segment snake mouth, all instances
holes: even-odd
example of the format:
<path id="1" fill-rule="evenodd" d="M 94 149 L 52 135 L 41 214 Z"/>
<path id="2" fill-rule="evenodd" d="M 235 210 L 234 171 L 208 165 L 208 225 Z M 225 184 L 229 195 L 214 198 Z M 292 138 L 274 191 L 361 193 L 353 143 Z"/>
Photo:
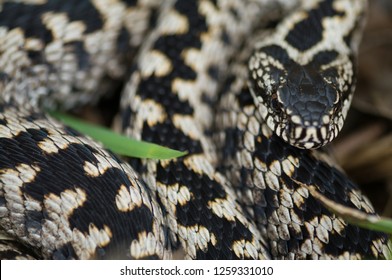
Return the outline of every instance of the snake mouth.
<path id="1" fill-rule="evenodd" d="M 331 122 L 330 121 L 330 117 L 324 117 L 321 123 L 317 122 L 310 123 L 307 121 L 303 121 L 299 115 L 289 115 L 289 112 L 282 110 L 278 112 L 269 110 L 261 101 L 258 107 L 258 111 L 261 117 L 266 123 L 269 128 L 274 131 L 274 133 L 292 146 L 302 149 L 317 149 L 331 142 L 336 136 L 341 128 Z"/>
<path id="2" fill-rule="evenodd" d="M 315 149 L 320 148 L 328 143 L 335 138 L 334 127 L 328 123 L 322 124 L 315 124 L 317 123 L 311 125 L 307 124 L 298 124 L 298 122 L 295 122 L 296 118 L 292 116 L 291 121 L 286 123 L 285 128 L 281 132 L 281 137 L 287 142 L 291 145 L 303 149 Z"/>
<path id="3" fill-rule="evenodd" d="M 287 129 L 286 136 L 282 136 L 289 144 L 298 148 L 303 149 L 317 149 L 323 146 L 329 142 L 329 135 L 327 127 L 323 126 L 319 127 L 315 126 L 304 127 L 300 126 L 296 126 L 291 128 Z"/>

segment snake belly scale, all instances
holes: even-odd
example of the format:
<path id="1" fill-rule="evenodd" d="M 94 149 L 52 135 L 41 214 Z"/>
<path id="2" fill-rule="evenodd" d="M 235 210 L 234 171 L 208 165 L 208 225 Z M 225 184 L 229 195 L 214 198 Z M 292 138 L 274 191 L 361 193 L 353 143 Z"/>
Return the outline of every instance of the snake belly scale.
<path id="1" fill-rule="evenodd" d="M 289 145 L 273 134 L 259 117 L 252 98 L 246 87 L 246 71 L 243 60 L 229 72 L 229 63 L 255 26 L 293 8 L 295 1 L 235 1 L 184 0 L 156 1 L 85 0 L 80 1 L 26 0 L 0 3 L 0 227 L 2 235 L 0 250 L 2 258 L 105 259 L 171 258 L 172 252 L 180 248 L 187 259 L 345 258 L 385 258 L 387 237 L 383 234 L 358 228 L 333 215 L 296 182 L 312 185 L 332 200 L 374 214 L 372 206 L 349 179 L 320 152 L 297 149 Z M 186 157 L 170 160 L 122 160 L 102 148 L 100 144 L 65 126 L 43 113 L 42 108 L 70 108 L 93 102 L 108 92 L 116 80 L 126 80 L 117 121 L 126 135 L 189 152 Z M 304 5 L 312 3 L 314 9 L 325 3 L 347 3 L 346 1 L 303 1 Z M 215 130 L 214 117 L 220 88 L 222 92 Z M 217 143 L 212 140 L 213 129 L 219 135 Z M 227 77 L 229 81 L 223 86 L 219 83 Z"/>

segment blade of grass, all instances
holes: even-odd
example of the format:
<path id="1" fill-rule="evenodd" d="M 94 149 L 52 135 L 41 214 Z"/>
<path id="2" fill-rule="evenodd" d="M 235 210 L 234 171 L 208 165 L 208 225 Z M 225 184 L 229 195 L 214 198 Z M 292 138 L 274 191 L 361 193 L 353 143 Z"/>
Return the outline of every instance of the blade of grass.
<path id="1" fill-rule="evenodd" d="M 295 180 L 295 182 L 301 186 L 307 188 L 311 195 L 319 201 L 329 210 L 333 213 L 344 219 L 348 222 L 355 225 L 372 230 L 384 232 L 388 234 L 392 234 L 392 219 L 387 218 L 365 213 L 356 209 L 345 206 L 337 203 L 329 199 L 320 193 L 314 185 L 308 185 L 301 182 Z"/>
<path id="2" fill-rule="evenodd" d="M 103 127 L 82 121 L 81 120 L 71 116 L 57 112 L 49 112 L 50 115 L 59 120 L 70 127 L 87 135 L 102 143 L 105 147 L 118 154 L 131 157 L 153 159 L 170 159 L 180 157 L 186 155 L 187 152 L 178 151 L 151 143 L 136 140 L 116 133 Z"/>
<path id="3" fill-rule="evenodd" d="M 371 230 L 379 231 L 384 233 L 389 234 L 389 238 L 388 242 L 387 247 L 384 252 L 387 260 L 392 260 L 392 219 L 384 217 L 379 217 L 375 215 L 368 214 L 363 212 L 337 203 L 329 199 L 320 193 L 315 186 L 311 185 L 307 185 L 295 180 L 294 181 L 298 184 L 308 189 L 311 195 L 315 198 L 322 204 L 330 211 L 338 216 L 343 218 L 349 223 L 364 228 Z"/>

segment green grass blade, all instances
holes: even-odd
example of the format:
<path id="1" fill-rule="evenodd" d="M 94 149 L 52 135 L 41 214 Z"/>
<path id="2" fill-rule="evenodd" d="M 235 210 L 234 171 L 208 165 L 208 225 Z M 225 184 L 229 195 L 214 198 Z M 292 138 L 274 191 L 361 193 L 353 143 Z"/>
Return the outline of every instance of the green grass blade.
<path id="1" fill-rule="evenodd" d="M 307 188 L 313 197 L 314 197 L 319 201 L 327 208 L 332 212 L 346 220 L 348 222 L 359 226 L 365 228 L 372 230 L 384 232 L 388 234 L 392 234 L 392 219 L 384 217 L 379 217 L 375 215 L 366 213 L 353 208 L 348 207 L 337 203 L 329 199 L 320 193 L 315 186 L 311 185 L 307 185 L 299 181 L 295 181 L 300 185 Z"/>
<path id="2" fill-rule="evenodd" d="M 385 217 L 381 217 L 369 222 L 369 218 L 367 221 L 354 221 L 358 223 L 358 225 L 372 230 L 386 232 L 384 233 L 392 234 L 392 219 L 390 219 Z"/>
<path id="3" fill-rule="evenodd" d="M 371 230 L 379 231 L 384 233 L 389 234 L 389 238 L 387 248 L 385 252 L 386 256 L 385 256 L 388 260 L 392 260 L 392 219 L 384 217 L 379 217 L 375 215 L 365 213 L 356 209 L 345 206 L 337 203 L 329 199 L 322 194 L 317 190 L 316 186 L 312 185 L 308 185 L 298 181 L 294 180 L 298 184 L 306 188 L 307 188 L 311 195 L 320 202 L 329 210 L 333 213 L 337 215 L 345 220 L 349 223 L 364 228 Z"/>
<path id="4" fill-rule="evenodd" d="M 76 118 L 57 112 L 51 112 L 48 114 L 61 121 L 65 124 L 85 134 L 102 143 L 105 147 L 118 154 L 126 156 L 138 158 L 159 159 L 170 159 L 180 157 L 186 155 L 187 153 L 160 146 L 156 144 L 136 140 L 116 133 L 106 128 L 82 121 Z"/>

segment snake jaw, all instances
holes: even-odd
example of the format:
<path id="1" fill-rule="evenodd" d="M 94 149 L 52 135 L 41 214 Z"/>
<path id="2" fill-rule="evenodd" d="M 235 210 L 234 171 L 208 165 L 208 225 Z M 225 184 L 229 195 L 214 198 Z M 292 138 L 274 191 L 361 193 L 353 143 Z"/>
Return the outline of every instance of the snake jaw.
<path id="1" fill-rule="evenodd" d="M 311 126 L 305 127 L 301 125 L 293 124 L 293 119 L 296 119 L 297 116 L 293 116 L 283 132 L 282 137 L 283 139 L 287 139 L 286 142 L 295 147 L 303 149 L 316 149 L 321 147 L 325 145 L 328 141 L 322 139 L 330 139 L 331 132 L 330 125 Z"/>

